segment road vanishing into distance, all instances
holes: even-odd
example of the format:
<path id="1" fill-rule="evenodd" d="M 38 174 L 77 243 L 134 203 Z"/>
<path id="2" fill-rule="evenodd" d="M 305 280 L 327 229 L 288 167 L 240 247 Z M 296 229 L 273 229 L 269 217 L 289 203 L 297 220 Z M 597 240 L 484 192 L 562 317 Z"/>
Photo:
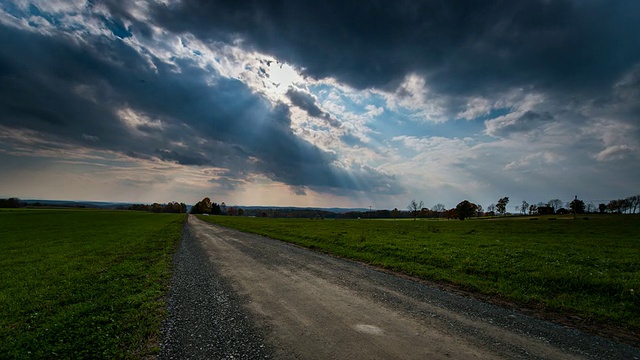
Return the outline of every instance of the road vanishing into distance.
<path id="1" fill-rule="evenodd" d="M 526 315 L 434 288 L 421 282 L 396 276 L 359 263 L 337 258 L 257 235 L 249 234 L 203 222 L 189 214 L 180 247 L 174 258 L 175 270 L 169 302 L 169 317 L 164 326 L 160 358 L 167 359 L 505 359 L 640 359 L 640 349 L 585 333 L 575 329 L 543 321 Z"/>

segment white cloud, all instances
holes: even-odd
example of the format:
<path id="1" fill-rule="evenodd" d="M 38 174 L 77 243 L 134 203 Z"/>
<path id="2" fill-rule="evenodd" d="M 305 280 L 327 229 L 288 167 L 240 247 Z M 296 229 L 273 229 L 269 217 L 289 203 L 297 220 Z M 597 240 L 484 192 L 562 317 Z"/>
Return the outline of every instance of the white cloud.
<path id="1" fill-rule="evenodd" d="M 467 150 L 472 142 L 473 140 L 469 138 L 464 139 L 452 138 L 447 138 L 438 136 L 428 137 L 419 137 L 405 135 L 392 137 L 391 141 L 400 142 L 406 147 L 418 152 L 437 152 L 441 155 L 446 155 L 447 152 L 459 154 L 461 150 Z"/>
<path id="2" fill-rule="evenodd" d="M 627 145 L 612 145 L 614 146 L 609 146 L 595 155 L 595 158 L 599 161 L 607 161 L 618 160 L 623 159 L 630 155 L 636 156 L 640 155 L 640 149 Z"/>
<path id="3" fill-rule="evenodd" d="M 446 102 L 444 98 L 429 90 L 425 77 L 415 74 L 409 74 L 393 93 L 379 90 L 371 90 L 372 92 L 382 96 L 386 99 L 386 106 L 389 110 L 396 111 L 403 109 L 409 110 L 413 114 L 409 115 L 414 119 L 420 122 L 428 122 L 441 123 L 450 119 L 447 116 Z"/>
<path id="4" fill-rule="evenodd" d="M 384 113 L 384 108 L 382 107 L 378 107 L 374 105 L 370 104 L 369 104 L 365 106 L 366 111 L 367 109 L 366 116 L 367 116 L 371 118 L 377 116 L 378 116 Z"/>
<path id="5" fill-rule="evenodd" d="M 586 138 L 590 138 L 595 140 L 601 150 L 592 156 L 599 161 L 606 161 L 622 159 L 629 156 L 638 156 L 640 148 L 640 139 L 636 138 L 636 134 L 638 134 L 638 126 L 618 120 L 606 119 L 597 119 L 590 122 L 588 126 L 584 128 L 581 135 Z M 591 151 L 596 151 L 596 149 L 591 149 Z"/>
<path id="6" fill-rule="evenodd" d="M 138 134 L 146 136 L 150 135 L 150 130 L 162 131 L 164 127 L 162 121 L 158 119 L 152 119 L 143 113 L 142 112 L 138 112 L 130 108 L 124 108 L 117 111 L 117 115 L 123 123 L 125 125 L 133 132 Z"/>
<path id="7" fill-rule="evenodd" d="M 468 120 L 472 120 L 478 117 L 488 115 L 495 105 L 488 99 L 481 97 L 474 97 L 468 100 L 464 111 L 458 113 L 455 117 L 462 118 Z"/>
<path id="8" fill-rule="evenodd" d="M 541 152 L 529 153 L 516 160 L 513 161 L 504 166 L 504 170 L 522 170 L 529 171 L 533 172 L 541 170 L 541 166 L 547 166 L 550 164 L 555 164 L 564 159 L 564 156 L 559 155 L 555 153 L 548 151 L 543 151 Z"/>
<path id="9" fill-rule="evenodd" d="M 623 75 L 619 81 L 614 84 L 613 90 L 614 94 L 618 96 L 621 99 L 627 101 L 633 101 L 637 107 L 638 103 L 638 99 L 640 96 L 640 63 L 638 63 Z"/>
<path id="10" fill-rule="evenodd" d="M 526 94 L 519 90 L 513 90 L 496 100 L 495 108 L 507 108 L 511 109 L 509 113 L 485 121 L 485 134 L 495 137 L 507 137 L 514 135 L 521 137 L 525 135 L 538 135 L 544 133 L 550 123 L 555 120 L 553 115 L 542 106 L 545 102 L 544 96 L 536 93 Z"/>
<path id="11" fill-rule="evenodd" d="M 452 191 L 466 192 L 472 188 L 476 189 L 484 186 L 466 168 L 459 166 L 478 157 L 477 156 L 473 139 L 446 138 L 442 137 L 418 137 L 405 135 L 393 137 L 392 142 L 401 143 L 404 148 L 411 150 L 415 155 L 407 156 L 405 151 L 401 149 L 394 151 L 388 162 L 380 168 L 397 175 L 405 181 L 408 187 L 416 189 L 421 193 L 429 193 L 433 191 L 439 191 L 446 188 Z"/>

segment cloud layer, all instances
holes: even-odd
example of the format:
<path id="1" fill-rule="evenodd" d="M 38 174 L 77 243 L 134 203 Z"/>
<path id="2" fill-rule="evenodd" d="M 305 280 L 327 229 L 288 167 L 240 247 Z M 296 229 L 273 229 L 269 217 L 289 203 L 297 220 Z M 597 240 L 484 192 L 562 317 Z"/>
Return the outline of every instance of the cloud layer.
<path id="1" fill-rule="evenodd" d="M 120 40 L 92 34 L 83 34 L 81 42 L 74 34 L 54 29 L 53 35 L 4 26 L 0 35 L 5 48 L 0 55 L 2 78 L 0 108 L 3 113 L 2 125 L 39 131 L 44 136 L 54 136 L 62 142 L 78 146 L 117 151 L 135 158 L 154 158 L 183 165 L 210 166 L 227 169 L 228 176 L 235 178 L 261 174 L 274 181 L 297 187 L 321 188 L 326 191 L 387 189 L 394 192 L 395 181 L 393 177 L 365 167 L 343 168 L 336 164 L 336 156 L 296 136 L 290 129 L 290 109 L 282 103 L 272 104 L 239 80 L 224 77 L 213 70 L 201 67 L 192 59 L 182 58 L 169 63 Z M 299 96 L 294 104 L 305 107 L 310 114 L 335 121 Z M 120 23 L 117 19 L 105 21 L 105 27 Z M 120 32 L 114 30 L 113 35 L 119 38 Z"/>
<path id="2" fill-rule="evenodd" d="M 640 32 L 640 3 L 625 1 L 450 1 L 348 2 L 261 1 L 244 4 L 232 1 L 180 0 L 136 3 L 127 1 L 20 1 L 0 5 L 0 135 L 0 152 L 13 179 L 45 161 L 73 161 L 72 173 L 100 163 L 117 174 L 118 188 L 139 189 L 153 183 L 195 201 L 212 190 L 247 202 L 251 193 L 267 194 L 274 185 L 282 195 L 282 203 L 316 205 L 374 203 L 381 207 L 403 206 L 405 199 L 419 197 L 452 206 L 463 197 L 486 203 L 502 194 L 543 201 L 579 191 L 588 198 L 625 196 L 636 190 L 640 164 L 640 37 L 629 35 Z M 606 184 L 605 175 L 619 174 L 615 189 Z M 27 195 L 31 189 L 12 184 L 9 188 Z M 145 180 L 134 175 L 136 171 L 149 174 Z M 562 176 L 584 178 L 581 184 Z M 552 180 L 557 192 L 548 190 Z"/>

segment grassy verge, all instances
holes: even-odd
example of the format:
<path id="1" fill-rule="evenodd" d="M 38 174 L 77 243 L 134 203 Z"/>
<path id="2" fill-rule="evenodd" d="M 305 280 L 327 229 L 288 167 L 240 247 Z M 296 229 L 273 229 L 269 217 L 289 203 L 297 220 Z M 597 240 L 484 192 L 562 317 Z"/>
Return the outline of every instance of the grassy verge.
<path id="1" fill-rule="evenodd" d="M 260 234 L 405 273 L 410 275 L 451 284 L 473 291 L 497 296 L 529 306 L 577 315 L 592 321 L 611 324 L 633 331 L 640 329 L 640 248 L 640 216 L 594 216 L 572 220 L 540 218 L 534 221 L 490 220 L 447 221 L 393 221 L 278 219 L 208 216 L 200 219 L 249 232 Z"/>
<path id="2" fill-rule="evenodd" d="M 180 237 L 184 215 L 82 210 L 19 210 L 0 212 L 0 358 L 139 358 L 157 353 L 160 327 L 166 311 L 164 298 L 169 280 L 172 254 Z"/>

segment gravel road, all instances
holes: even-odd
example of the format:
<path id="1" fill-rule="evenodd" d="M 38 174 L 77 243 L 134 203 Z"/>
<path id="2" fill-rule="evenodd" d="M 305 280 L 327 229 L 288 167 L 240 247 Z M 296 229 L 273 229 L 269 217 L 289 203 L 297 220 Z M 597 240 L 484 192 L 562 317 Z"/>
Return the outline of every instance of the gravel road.
<path id="1" fill-rule="evenodd" d="M 243 306 L 248 300 L 236 294 L 230 285 L 210 260 L 209 256 L 193 231 L 192 222 L 201 222 L 189 214 L 188 223 L 183 230 L 181 245 L 174 256 L 174 274 L 168 301 L 169 317 L 163 326 L 163 338 L 159 359 L 259 359 L 272 358 L 271 353 L 265 345 L 262 334 L 256 327 Z"/>
<path id="2" fill-rule="evenodd" d="M 485 359 L 640 359 L 640 349 L 584 333 L 574 329 L 542 321 L 517 312 L 439 290 L 418 282 L 381 272 L 362 264 L 332 257 L 271 239 L 205 223 L 190 215 L 183 236 L 181 246 L 174 259 L 176 268 L 169 302 L 169 318 L 165 325 L 160 358 L 237 359 L 275 358 L 280 359 Z"/>

